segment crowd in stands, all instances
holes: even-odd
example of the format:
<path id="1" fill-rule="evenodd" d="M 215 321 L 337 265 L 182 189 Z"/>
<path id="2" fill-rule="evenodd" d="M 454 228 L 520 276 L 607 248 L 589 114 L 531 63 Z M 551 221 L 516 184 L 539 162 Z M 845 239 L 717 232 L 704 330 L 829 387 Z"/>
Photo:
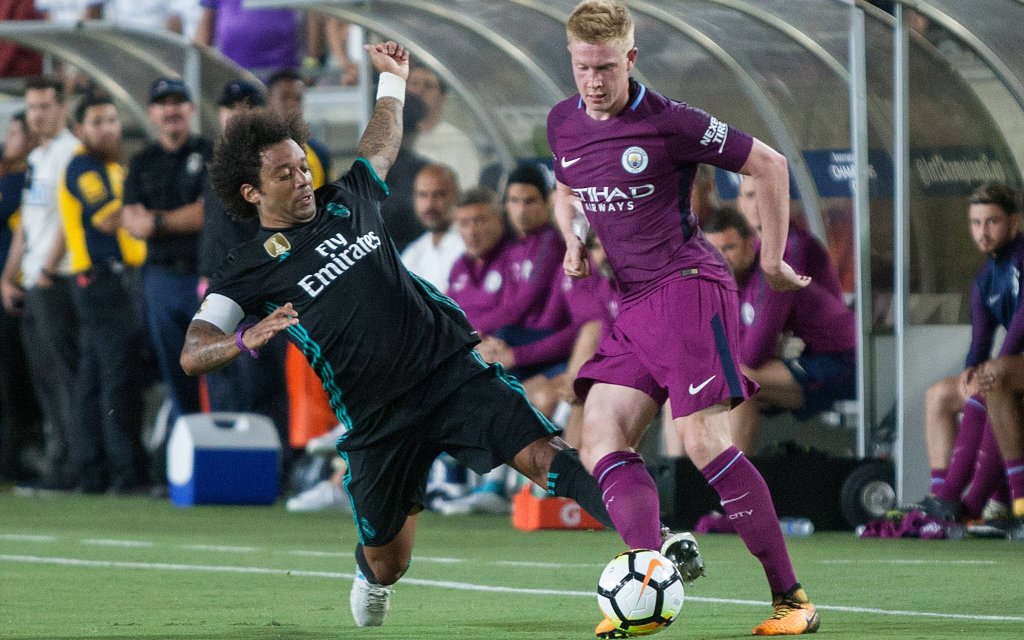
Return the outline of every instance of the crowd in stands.
<path id="1" fill-rule="evenodd" d="M 242 0 L 3 0 L 0 4 L 0 20 L 46 20 L 63 24 L 100 20 L 126 28 L 181 34 L 198 43 L 213 47 L 264 82 L 279 69 L 296 69 L 307 84 L 353 85 L 358 83 L 362 40 L 362 31 L 336 18 L 292 9 L 244 9 Z M 0 77 L 24 77 L 41 73 L 43 69 L 42 58 L 38 52 L 0 41 Z M 87 79 L 72 69 L 61 69 L 70 89 L 77 84 L 87 83 Z"/>

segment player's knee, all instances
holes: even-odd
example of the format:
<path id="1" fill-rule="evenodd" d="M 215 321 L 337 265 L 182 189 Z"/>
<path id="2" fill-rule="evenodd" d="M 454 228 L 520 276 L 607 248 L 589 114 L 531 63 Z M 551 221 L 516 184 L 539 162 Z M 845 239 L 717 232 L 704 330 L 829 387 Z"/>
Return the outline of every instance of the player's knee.
<path id="1" fill-rule="evenodd" d="M 408 570 L 409 564 L 408 560 L 404 560 L 396 558 L 370 559 L 369 563 L 378 584 L 385 585 L 390 585 L 396 583 L 404 574 Z"/>
<path id="2" fill-rule="evenodd" d="M 1014 381 L 1013 373 L 1015 357 L 1008 357 L 1004 356 L 996 359 L 990 362 L 985 365 L 986 372 L 991 376 L 991 389 L 997 391 L 1019 391 Z"/>
<path id="3" fill-rule="evenodd" d="M 959 394 L 955 381 L 951 386 L 948 380 L 944 379 L 929 386 L 926 392 L 926 409 L 931 410 L 940 410 L 944 407 L 948 406 Z"/>

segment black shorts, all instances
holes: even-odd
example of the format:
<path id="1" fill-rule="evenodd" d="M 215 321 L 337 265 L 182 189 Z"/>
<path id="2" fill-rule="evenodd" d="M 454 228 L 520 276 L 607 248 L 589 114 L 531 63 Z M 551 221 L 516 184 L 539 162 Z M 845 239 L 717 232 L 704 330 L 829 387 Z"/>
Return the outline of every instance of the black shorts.
<path id="1" fill-rule="evenodd" d="M 475 352 L 467 350 L 447 359 L 426 379 L 394 401 L 373 420 L 391 435 L 362 447 L 339 451 L 348 464 L 343 485 L 349 497 L 361 543 L 367 546 L 381 546 L 393 540 L 404 526 L 407 516 L 423 508 L 428 474 L 433 460 L 444 451 L 481 475 L 509 461 L 526 446 L 542 437 L 559 434 L 560 430 L 529 403 L 518 380 L 504 372 L 500 366 L 487 366 Z"/>

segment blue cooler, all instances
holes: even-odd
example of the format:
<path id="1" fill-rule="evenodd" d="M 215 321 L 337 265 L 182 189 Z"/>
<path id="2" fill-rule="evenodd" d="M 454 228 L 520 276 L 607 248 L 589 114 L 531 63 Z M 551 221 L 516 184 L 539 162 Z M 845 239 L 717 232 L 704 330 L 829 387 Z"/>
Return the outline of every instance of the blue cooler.
<path id="1" fill-rule="evenodd" d="M 223 413 L 182 415 L 176 422 L 167 445 L 167 469 L 170 500 L 175 506 L 184 507 L 199 504 L 274 504 L 278 493 L 281 458 L 281 444 L 276 430 L 270 418 L 257 414 Z"/>

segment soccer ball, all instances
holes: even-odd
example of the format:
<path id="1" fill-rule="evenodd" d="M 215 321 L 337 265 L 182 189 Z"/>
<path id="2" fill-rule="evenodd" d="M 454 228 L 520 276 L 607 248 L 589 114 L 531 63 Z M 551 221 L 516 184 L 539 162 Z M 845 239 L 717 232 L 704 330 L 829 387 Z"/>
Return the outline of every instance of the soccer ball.
<path id="1" fill-rule="evenodd" d="M 652 634 L 665 628 L 677 618 L 684 600 L 684 586 L 678 570 L 670 560 L 658 552 L 644 549 L 621 552 L 608 563 L 600 577 L 598 584 L 598 604 L 604 614 L 621 629 L 633 635 Z"/>

